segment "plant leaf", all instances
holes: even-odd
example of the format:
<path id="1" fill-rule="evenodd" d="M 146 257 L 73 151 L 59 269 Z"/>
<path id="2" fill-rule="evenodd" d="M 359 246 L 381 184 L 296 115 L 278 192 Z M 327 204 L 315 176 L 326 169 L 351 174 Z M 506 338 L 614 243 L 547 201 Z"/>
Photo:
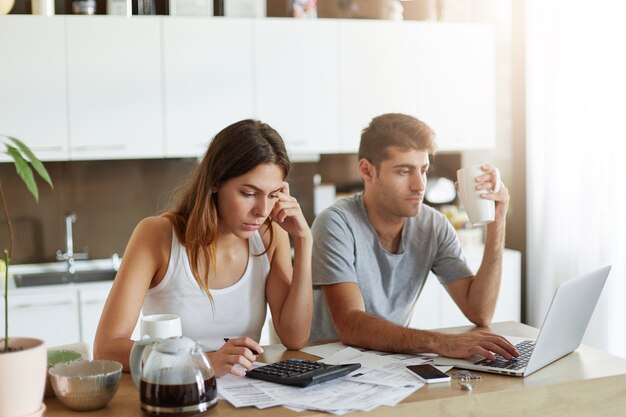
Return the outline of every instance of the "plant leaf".
<path id="1" fill-rule="evenodd" d="M 26 185 L 28 189 L 34 197 L 37 202 L 39 196 L 37 187 L 33 173 L 27 161 L 23 157 L 17 148 L 7 144 L 7 152 L 14 160 L 17 174 L 21 177 L 23 181 Z"/>
<path id="2" fill-rule="evenodd" d="M 35 171 L 40 175 L 43 180 L 49 184 L 51 188 L 54 188 L 50 177 L 47 171 L 43 165 L 40 161 L 31 150 L 28 146 L 18 139 L 14 137 L 8 136 L 8 139 L 15 143 L 21 152 L 27 157 Z"/>

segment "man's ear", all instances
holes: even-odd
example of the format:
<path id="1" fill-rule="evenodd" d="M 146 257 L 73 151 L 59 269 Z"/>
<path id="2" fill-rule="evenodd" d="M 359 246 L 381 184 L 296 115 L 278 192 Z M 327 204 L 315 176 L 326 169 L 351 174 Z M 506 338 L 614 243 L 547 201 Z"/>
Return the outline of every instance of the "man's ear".
<path id="1" fill-rule="evenodd" d="M 362 158 L 359 162 L 358 168 L 361 175 L 364 181 L 371 181 L 371 180 L 376 174 L 376 169 L 374 165 L 369 161 L 365 158 Z"/>

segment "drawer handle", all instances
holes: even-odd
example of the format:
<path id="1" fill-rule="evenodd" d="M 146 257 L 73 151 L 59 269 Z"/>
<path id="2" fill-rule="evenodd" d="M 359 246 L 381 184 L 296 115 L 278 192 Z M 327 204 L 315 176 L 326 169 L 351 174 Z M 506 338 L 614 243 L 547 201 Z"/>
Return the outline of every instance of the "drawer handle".
<path id="1" fill-rule="evenodd" d="M 34 151 L 43 152 L 62 151 L 65 149 L 61 146 L 33 146 L 30 148 Z"/>
<path id="2" fill-rule="evenodd" d="M 64 301 L 45 303 L 28 303 L 15 305 L 14 308 L 21 308 L 42 307 L 51 307 L 69 305 L 73 305 L 73 301 Z"/>
<path id="3" fill-rule="evenodd" d="M 104 300 L 100 300 L 94 299 L 92 300 L 86 300 L 81 302 L 82 305 L 91 305 L 102 304 L 106 301 Z"/>
<path id="4" fill-rule="evenodd" d="M 127 147 L 124 145 L 96 145 L 90 146 L 84 145 L 86 146 L 72 146 L 71 150 L 78 151 L 91 151 L 96 150 L 94 151 L 109 150 L 123 150 Z"/>

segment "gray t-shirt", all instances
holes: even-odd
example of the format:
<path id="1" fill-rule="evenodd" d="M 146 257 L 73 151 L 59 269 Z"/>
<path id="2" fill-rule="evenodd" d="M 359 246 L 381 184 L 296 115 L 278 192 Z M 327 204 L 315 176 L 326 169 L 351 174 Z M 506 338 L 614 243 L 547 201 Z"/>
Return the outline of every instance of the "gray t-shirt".
<path id="1" fill-rule="evenodd" d="M 344 282 L 354 282 L 359 285 L 367 312 L 403 326 L 408 325 L 419 294 L 430 271 L 434 272 L 443 285 L 474 274 L 465 262 L 457 235 L 443 214 L 423 203 L 417 216 L 408 218 L 402 232 L 401 240 L 397 253 L 389 253 L 381 246 L 378 237 L 367 216 L 362 197 L 360 193 L 340 200 L 317 216 L 312 226 L 313 238 L 313 258 L 314 312 L 310 340 L 332 339 L 337 336 L 320 286 Z"/>

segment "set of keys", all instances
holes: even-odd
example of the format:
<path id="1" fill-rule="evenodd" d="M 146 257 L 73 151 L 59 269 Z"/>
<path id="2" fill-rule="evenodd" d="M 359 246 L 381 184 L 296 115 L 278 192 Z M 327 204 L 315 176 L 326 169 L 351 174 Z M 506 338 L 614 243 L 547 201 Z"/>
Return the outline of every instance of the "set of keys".
<path id="1" fill-rule="evenodd" d="M 475 386 L 471 381 L 477 381 L 482 380 L 482 376 L 472 374 L 468 371 L 463 370 L 452 373 L 458 381 L 460 388 L 467 391 L 472 391 Z"/>

